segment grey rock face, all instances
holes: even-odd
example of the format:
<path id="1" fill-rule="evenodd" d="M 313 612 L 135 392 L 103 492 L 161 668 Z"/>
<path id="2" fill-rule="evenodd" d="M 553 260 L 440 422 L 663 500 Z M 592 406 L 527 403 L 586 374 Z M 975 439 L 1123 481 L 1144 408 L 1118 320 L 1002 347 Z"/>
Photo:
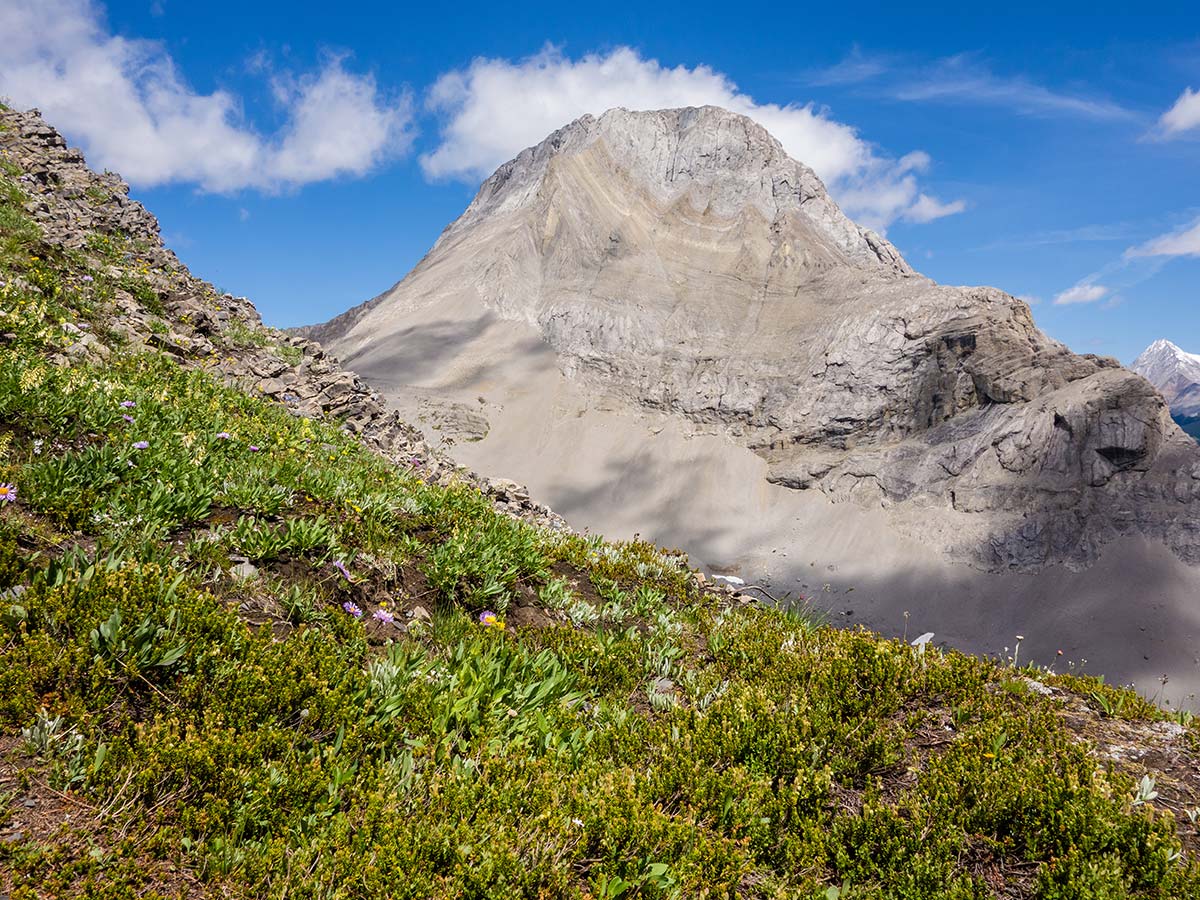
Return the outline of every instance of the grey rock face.
<path id="1" fill-rule="evenodd" d="M 967 516 L 971 526 L 925 535 L 952 555 L 992 569 L 1035 569 L 1052 563 L 1085 566 L 1115 537 L 1139 533 L 1165 542 L 1184 559 L 1200 564 L 1200 452 L 1172 422 L 1164 400 L 1143 379 L 1109 359 L 1076 355 L 1038 331 L 1026 304 L 997 289 L 940 286 L 914 272 L 886 240 L 846 219 L 812 171 L 789 157 L 766 131 L 746 117 L 707 107 L 653 112 L 615 111 L 575 121 L 501 167 L 413 272 L 386 293 L 323 325 L 306 329 L 370 380 L 392 385 L 407 349 L 418 355 L 430 336 L 410 323 L 436 309 L 465 309 L 532 326 L 554 350 L 562 373 L 596 391 L 726 429 L 769 461 L 772 481 L 802 490 L 820 490 L 835 500 L 947 510 Z"/>

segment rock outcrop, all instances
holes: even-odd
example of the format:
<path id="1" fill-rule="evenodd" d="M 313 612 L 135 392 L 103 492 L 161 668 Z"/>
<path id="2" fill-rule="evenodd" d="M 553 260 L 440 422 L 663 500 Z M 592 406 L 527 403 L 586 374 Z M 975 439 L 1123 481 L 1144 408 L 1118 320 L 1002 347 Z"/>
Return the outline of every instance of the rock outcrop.
<path id="1" fill-rule="evenodd" d="M 1109 358 L 1075 354 L 1038 331 L 1027 305 L 999 289 L 941 286 L 916 273 L 886 239 L 849 221 L 814 174 L 752 120 L 713 107 L 647 112 L 615 111 L 579 119 L 500 167 L 417 267 L 391 290 L 329 322 L 306 330 L 388 395 L 420 380 L 408 368 L 415 357 L 436 368 L 429 347 L 461 338 L 439 320 L 520 323 L 554 351 L 558 372 L 595 394 L 724 430 L 770 462 L 769 479 L 795 489 L 819 491 L 835 500 L 927 511 L 906 515 L 906 532 L 987 569 L 1034 570 L 1054 563 L 1087 567 L 1116 537 L 1136 535 L 1164 542 L 1182 559 L 1200 564 L 1200 451 L 1175 425 L 1162 398 L 1147 382 Z"/>
<path id="2" fill-rule="evenodd" d="M 476 475 L 429 446 L 421 433 L 385 406 L 378 393 L 311 340 L 265 327 L 250 300 L 216 292 L 212 285 L 193 276 L 162 243 L 156 218 L 128 195 L 128 187 L 116 173 L 97 174 L 87 167 L 83 156 L 34 110 L 25 112 L 0 108 L 0 162 L 20 172 L 18 180 L 31 199 L 27 208 L 35 219 L 47 244 L 103 259 L 107 253 L 120 253 L 122 263 L 138 262 L 142 278 L 112 298 L 112 328 L 123 340 L 172 355 L 184 365 L 207 369 L 246 391 L 285 405 L 294 415 L 334 419 L 388 458 L 417 470 L 428 480 L 444 483 L 457 479 L 478 485 L 503 511 L 553 527 L 566 528 L 562 519 L 505 480 L 495 481 Z M 100 338 L 75 327 L 78 338 L 68 355 L 54 361 L 66 365 L 77 359 L 102 359 L 109 351 Z"/>

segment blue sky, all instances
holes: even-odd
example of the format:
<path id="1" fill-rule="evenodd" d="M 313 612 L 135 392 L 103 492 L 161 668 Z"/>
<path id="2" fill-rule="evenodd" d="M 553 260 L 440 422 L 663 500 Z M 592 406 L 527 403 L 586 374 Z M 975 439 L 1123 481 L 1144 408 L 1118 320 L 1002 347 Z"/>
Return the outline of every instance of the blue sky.
<path id="1" fill-rule="evenodd" d="M 588 4 L 424 4 L 130 0 L 105 4 L 83 0 L 0 0 L 0 94 L 41 109 L 98 166 L 119 170 L 161 222 L 166 240 L 195 273 L 254 300 L 267 322 L 282 326 L 321 321 L 387 288 L 415 264 L 495 165 L 583 112 L 713 102 L 752 114 L 821 174 L 852 216 L 885 230 L 914 266 L 942 283 L 994 285 L 1031 299 L 1038 324 L 1077 351 L 1112 354 L 1127 362 L 1158 336 L 1200 353 L 1200 14 L 1179 3 L 1134 16 L 1093 3 L 1072 10 L 1005 4 L 1003 15 L 962 15 L 959 4 L 919 9 L 887 5 Z"/>

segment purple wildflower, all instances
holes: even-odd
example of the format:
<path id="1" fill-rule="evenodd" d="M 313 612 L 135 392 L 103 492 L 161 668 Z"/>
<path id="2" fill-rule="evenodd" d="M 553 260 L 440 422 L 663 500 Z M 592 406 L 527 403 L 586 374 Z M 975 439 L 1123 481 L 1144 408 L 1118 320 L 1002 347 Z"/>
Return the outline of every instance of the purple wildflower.
<path id="1" fill-rule="evenodd" d="M 250 452 L 259 452 L 260 448 L 259 446 L 255 445 L 250 445 L 248 448 Z"/>
<path id="2" fill-rule="evenodd" d="M 392 613 L 385 609 L 377 609 L 373 614 L 373 618 L 385 624 L 394 624 L 394 617 Z"/>
<path id="3" fill-rule="evenodd" d="M 223 431 L 216 434 L 215 437 L 220 440 L 227 440 L 231 439 L 231 435 L 227 432 Z"/>
<path id="4" fill-rule="evenodd" d="M 363 614 L 361 608 L 351 601 L 346 601 L 342 604 L 342 608 L 348 613 L 357 618 L 361 618 Z"/>
<path id="5" fill-rule="evenodd" d="M 0 504 L 3 504 L 15 502 L 17 498 L 17 489 L 15 485 L 11 483 L 0 484 Z"/>
<path id="6" fill-rule="evenodd" d="M 131 423 L 135 420 L 133 417 L 127 414 L 123 414 L 121 419 L 127 423 Z"/>
<path id="7" fill-rule="evenodd" d="M 120 403 L 120 407 L 127 409 L 136 407 L 136 402 L 129 400 L 125 400 Z"/>
<path id="8" fill-rule="evenodd" d="M 132 446 L 134 449 L 141 450 L 147 449 L 149 447 L 149 443 L 143 440 L 135 442 Z"/>
<path id="9" fill-rule="evenodd" d="M 339 560 L 335 560 L 332 564 L 347 581 L 352 581 L 350 574 L 343 562 Z"/>
<path id="10" fill-rule="evenodd" d="M 89 275 L 84 275 L 81 280 L 86 283 L 90 283 L 94 281 L 93 276 Z"/>
<path id="11" fill-rule="evenodd" d="M 486 628 L 495 628 L 501 630 L 505 629 L 504 623 L 500 621 L 496 613 L 490 610 L 486 610 L 480 613 L 479 620 L 482 626 Z"/>

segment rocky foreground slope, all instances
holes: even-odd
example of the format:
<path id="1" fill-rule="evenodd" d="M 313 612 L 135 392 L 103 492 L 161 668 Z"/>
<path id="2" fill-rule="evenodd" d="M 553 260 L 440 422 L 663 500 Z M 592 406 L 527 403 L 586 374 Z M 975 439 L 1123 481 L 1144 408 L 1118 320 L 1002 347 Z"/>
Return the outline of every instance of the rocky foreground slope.
<path id="1" fill-rule="evenodd" d="M 1176 898 L 1200 896 L 1198 724 L 1187 712 L 1167 712 L 1096 679 L 1029 666 L 1024 645 L 1001 661 L 962 656 L 924 635 L 909 644 L 706 593 L 681 558 L 642 542 L 614 543 L 513 517 L 467 475 L 445 467 L 404 428 L 314 347 L 257 325 L 252 309 L 193 278 L 158 244 L 152 220 L 113 178 L 88 175 L 79 156 L 34 116 L 0 109 L 0 896 L 14 900 L 351 897 L 407 900 L 659 898 Z M 294 388 L 270 397 L 274 377 Z"/>
<path id="2" fill-rule="evenodd" d="M 128 196 L 129 188 L 115 173 L 97 174 L 88 168 L 80 150 L 73 148 L 37 113 L 0 108 L 0 148 L 22 191 L 31 196 L 31 214 L 45 241 L 65 250 L 104 258 L 117 281 L 112 297 L 111 333 L 116 340 L 166 352 L 185 366 L 211 370 L 229 383 L 284 405 L 294 416 L 333 420 L 394 461 L 419 466 L 427 478 L 438 481 L 463 480 L 476 484 L 510 512 L 562 528 L 565 524 L 547 508 L 534 503 L 513 483 L 483 479 L 428 447 L 421 433 L 387 409 L 376 392 L 316 343 L 264 327 L 251 301 L 216 291 L 211 284 L 193 276 L 161 240 L 157 218 Z M 103 361 L 110 351 L 102 336 L 77 330 L 69 354 L 82 360 Z M 109 235 L 122 238 L 119 250 L 105 241 Z M 125 271 L 132 267 L 140 277 L 132 282 Z"/>

